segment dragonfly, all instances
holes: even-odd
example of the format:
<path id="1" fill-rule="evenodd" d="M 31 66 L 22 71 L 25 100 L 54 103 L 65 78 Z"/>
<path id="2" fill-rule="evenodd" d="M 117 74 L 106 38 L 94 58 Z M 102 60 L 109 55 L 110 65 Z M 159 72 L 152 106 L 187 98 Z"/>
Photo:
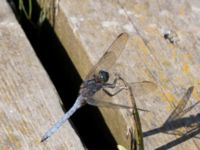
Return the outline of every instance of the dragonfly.
<path id="1" fill-rule="evenodd" d="M 116 76 L 112 83 L 108 82 L 109 78 L 109 74 L 108 70 L 114 65 L 117 59 L 121 54 L 126 45 L 129 35 L 126 33 L 121 33 L 113 42 L 111 45 L 100 59 L 97 64 L 93 67 L 86 77 L 86 78 L 83 82 L 80 87 L 79 94 L 75 102 L 71 108 L 50 128 L 48 129 L 42 137 L 41 142 L 43 142 L 46 140 L 62 126 L 78 109 L 87 104 L 100 107 L 122 108 L 129 109 L 133 109 L 131 108 L 133 107 L 120 104 L 113 103 L 109 101 L 98 100 L 95 96 L 98 91 L 102 90 L 110 96 L 113 96 L 120 92 L 124 89 L 126 89 L 126 86 L 118 88 L 118 90 L 113 93 L 108 92 L 106 89 L 114 89 L 116 86 L 119 79 L 119 75 L 116 74 Z M 152 82 L 148 81 L 144 81 L 140 82 L 136 82 L 132 84 L 134 89 L 139 92 L 142 89 L 146 89 L 147 93 L 149 91 L 148 88 L 153 89 L 154 89 L 156 85 Z"/>

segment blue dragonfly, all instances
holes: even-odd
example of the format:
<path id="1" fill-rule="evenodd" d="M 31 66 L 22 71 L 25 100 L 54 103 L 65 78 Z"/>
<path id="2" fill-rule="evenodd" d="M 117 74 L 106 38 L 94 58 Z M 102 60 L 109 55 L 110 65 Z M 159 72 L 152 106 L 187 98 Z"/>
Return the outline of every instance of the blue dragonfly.
<path id="1" fill-rule="evenodd" d="M 72 107 L 49 129 L 46 132 L 42 137 L 41 142 L 45 141 L 47 139 L 61 127 L 63 123 L 65 123 L 78 109 L 87 104 L 100 107 L 122 108 L 130 109 L 134 108 L 132 106 L 128 106 L 120 104 L 113 103 L 109 101 L 98 100 L 98 99 L 94 97 L 98 91 L 102 90 L 106 93 L 111 96 L 115 95 L 124 89 L 127 89 L 127 87 L 122 87 L 118 88 L 118 90 L 113 93 L 112 93 L 105 89 L 107 89 L 111 88 L 112 89 L 116 87 L 117 82 L 119 79 L 119 75 L 117 75 L 112 83 L 108 83 L 109 78 L 109 74 L 108 70 L 114 65 L 117 59 L 118 58 L 125 47 L 128 39 L 128 34 L 126 33 L 121 33 L 111 45 L 104 54 L 96 65 L 94 66 L 86 77 L 81 86 L 80 85 L 79 95 L 76 100 Z M 148 81 L 144 81 L 142 82 L 138 82 L 132 83 L 133 88 L 137 89 L 137 91 L 140 91 L 140 89 L 148 89 L 146 88 L 154 89 L 156 85 L 153 83 Z"/>

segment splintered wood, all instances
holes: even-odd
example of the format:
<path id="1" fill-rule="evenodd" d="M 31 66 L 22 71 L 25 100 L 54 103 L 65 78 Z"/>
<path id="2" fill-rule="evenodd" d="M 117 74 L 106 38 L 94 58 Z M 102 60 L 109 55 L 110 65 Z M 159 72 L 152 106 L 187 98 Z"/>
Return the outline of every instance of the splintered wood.
<path id="1" fill-rule="evenodd" d="M 59 104 L 59 98 L 56 91 L 47 74 L 38 59 L 25 35 L 17 21 L 13 13 L 6 0 L 1 0 L 0 3 L 0 83 L 1 81 L 0 88 L 0 149 L 3 150 L 50 150 L 54 149 L 57 150 L 75 150 L 84 149 L 80 140 L 68 122 L 62 129 L 61 136 L 55 135 L 55 139 L 49 139 L 48 143 L 40 143 L 41 137 L 44 131 L 63 114 L 63 112 Z"/>

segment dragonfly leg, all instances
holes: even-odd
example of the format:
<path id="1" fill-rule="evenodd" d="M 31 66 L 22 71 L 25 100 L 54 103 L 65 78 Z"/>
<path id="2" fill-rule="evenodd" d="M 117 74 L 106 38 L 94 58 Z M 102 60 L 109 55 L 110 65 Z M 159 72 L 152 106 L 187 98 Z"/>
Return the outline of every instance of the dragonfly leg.
<path id="1" fill-rule="evenodd" d="M 117 84 L 117 82 L 120 78 L 119 79 L 119 75 L 115 75 L 115 79 L 114 79 L 113 83 L 106 83 L 105 82 L 104 87 L 109 88 L 115 88 Z"/>
<path id="2" fill-rule="evenodd" d="M 117 84 L 117 81 L 120 80 L 124 82 L 123 78 L 118 74 L 116 72 L 115 77 L 115 78 L 113 82 L 114 83 L 105 83 L 104 86 L 106 88 L 115 88 Z M 124 85 L 127 87 L 125 83 Z"/>
<path id="3" fill-rule="evenodd" d="M 113 92 L 107 90 L 109 89 L 106 88 L 110 88 L 114 89 L 116 87 L 118 79 L 119 80 L 121 80 L 121 78 L 119 74 L 115 74 L 116 77 L 115 78 L 113 82 L 114 83 L 106 83 L 103 88 L 103 90 L 107 95 L 112 96 L 116 95 L 120 92 L 125 89 L 129 89 L 128 88 L 127 86 L 120 86 L 118 90 L 117 88 L 117 90 Z"/>
<path id="4" fill-rule="evenodd" d="M 125 86 L 121 87 L 117 90 L 113 92 L 109 91 L 107 90 L 109 89 L 103 88 L 103 90 L 106 94 L 110 96 L 114 96 L 118 94 L 120 92 L 125 89 L 127 89 L 127 87 L 123 87 Z"/>

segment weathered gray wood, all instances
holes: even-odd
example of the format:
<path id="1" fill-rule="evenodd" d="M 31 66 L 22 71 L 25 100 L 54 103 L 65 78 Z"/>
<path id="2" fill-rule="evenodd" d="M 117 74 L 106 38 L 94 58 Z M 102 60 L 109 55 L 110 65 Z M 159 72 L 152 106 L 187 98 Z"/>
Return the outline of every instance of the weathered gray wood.
<path id="1" fill-rule="evenodd" d="M 1 0 L 0 3 L 0 150 L 27 150 L 31 149 L 38 150 L 50 149 L 75 150 L 84 149 L 79 138 L 74 131 L 70 124 L 66 123 L 62 128 L 62 130 L 59 134 L 55 134 L 53 138 L 48 139 L 48 142 L 44 143 L 40 143 L 41 137 L 44 133 L 63 113 L 63 112 L 59 103 L 59 97 L 47 74 L 38 59 L 20 26 L 15 18 L 13 13 L 5 0 Z"/>
<path id="2" fill-rule="evenodd" d="M 148 113 L 140 112 L 144 132 L 160 127 L 165 121 L 174 107 L 185 93 L 188 88 L 193 85 L 195 89 L 190 100 L 189 104 L 194 103 L 199 100 L 200 66 L 199 35 L 200 37 L 200 3 L 198 0 L 172 1 L 152 1 L 117 0 L 85 1 L 57 0 L 52 6 L 50 3 L 38 0 L 42 6 L 47 8 L 54 7 L 50 13 L 55 12 L 55 18 L 49 17 L 51 22 L 54 27 L 57 34 L 83 79 L 94 64 L 97 63 L 108 47 L 120 32 L 129 32 L 130 38 L 126 48 L 111 72 L 119 72 L 129 82 L 147 80 L 155 82 L 159 87 L 157 91 L 151 94 L 141 97 L 136 97 L 137 106 L 151 111 Z M 159 132 L 150 136 L 144 137 L 145 149 L 155 149 L 165 145 L 172 149 L 190 149 L 194 150 L 199 149 L 200 141 L 194 138 L 190 138 L 186 141 L 180 136 L 171 135 Z M 127 128 L 132 126 L 131 122 L 125 110 L 101 109 L 104 117 L 111 131 L 119 144 L 128 147 L 130 142 L 126 135 Z M 175 31 L 177 36 L 168 40 L 163 37 L 164 33 L 170 31 Z M 199 105 L 189 113 L 196 115 L 199 111 Z M 117 98 L 121 101 L 125 101 L 126 95 L 122 94 Z M 169 41 L 175 40 L 174 44 Z"/>

